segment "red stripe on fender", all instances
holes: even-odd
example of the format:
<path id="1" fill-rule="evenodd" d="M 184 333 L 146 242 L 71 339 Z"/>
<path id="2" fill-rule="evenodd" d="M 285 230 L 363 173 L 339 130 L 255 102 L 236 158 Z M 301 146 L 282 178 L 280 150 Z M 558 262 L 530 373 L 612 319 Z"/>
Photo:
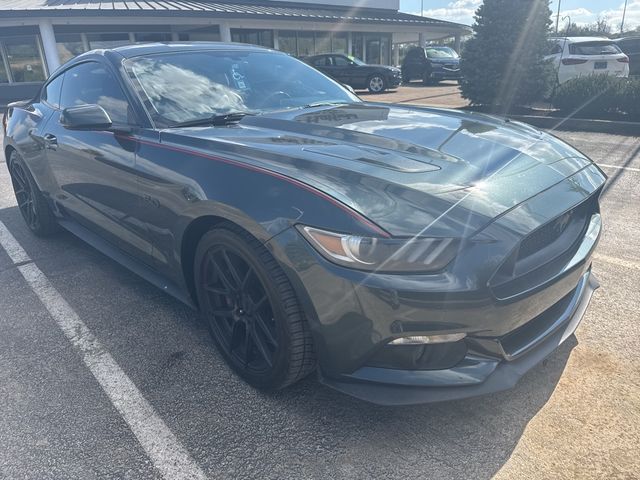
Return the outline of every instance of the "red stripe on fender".
<path id="1" fill-rule="evenodd" d="M 236 166 L 242 168 L 271 176 L 285 181 L 328 201 L 342 210 L 358 221 L 385 238 L 391 238 L 390 234 L 355 210 L 326 193 L 319 190 L 314 187 L 303 182 L 283 174 L 260 167 L 233 160 L 226 158 L 213 155 L 186 148 L 173 146 L 156 142 L 144 140 L 135 137 L 123 136 L 130 140 L 156 147 L 193 155 L 211 160 Z"/>

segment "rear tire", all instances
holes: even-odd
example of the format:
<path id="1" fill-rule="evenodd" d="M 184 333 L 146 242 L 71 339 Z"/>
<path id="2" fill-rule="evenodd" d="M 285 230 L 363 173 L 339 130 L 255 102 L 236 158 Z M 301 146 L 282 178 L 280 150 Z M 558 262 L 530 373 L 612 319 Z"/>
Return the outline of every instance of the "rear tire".
<path id="1" fill-rule="evenodd" d="M 16 199 L 23 218 L 28 227 L 35 235 L 43 237 L 50 236 L 58 232 L 60 228 L 48 202 L 37 186 L 35 182 L 23 160 L 17 152 L 14 151 L 10 153 L 8 165 L 11 179 Z"/>
<path id="2" fill-rule="evenodd" d="M 294 383 L 306 376 L 315 369 L 315 357 L 312 338 L 306 319 L 290 282 L 274 258 L 261 243 L 245 231 L 230 223 L 225 223 L 207 232 L 200 241 L 196 250 L 194 268 L 196 291 L 201 313 L 210 333 L 226 361 L 237 374 L 253 387 L 268 390 L 277 390 Z"/>

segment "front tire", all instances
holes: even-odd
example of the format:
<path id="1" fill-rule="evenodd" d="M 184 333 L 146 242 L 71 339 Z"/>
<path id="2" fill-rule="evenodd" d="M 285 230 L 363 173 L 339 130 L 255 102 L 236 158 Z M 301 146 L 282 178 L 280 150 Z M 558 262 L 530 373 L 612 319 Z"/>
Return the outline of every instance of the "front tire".
<path id="1" fill-rule="evenodd" d="M 294 383 L 306 376 L 315 368 L 315 358 L 311 334 L 302 309 L 287 277 L 267 249 L 251 235 L 232 224 L 224 224 L 207 232 L 200 241 L 196 251 L 194 268 L 196 291 L 201 313 L 212 337 L 226 361 L 239 376 L 254 387 L 267 390 L 277 390 Z"/>
<path id="2" fill-rule="evenodd" d="M 375 74 L 368 78 L 367 87 L 370 93 L 378 94 L 385 91 L 387 87 L 387 83 L 385 79 L 382 75 Z"/>
<path id="3" fill-rule="evenodd" d="M 23 218 L 28 227 L 35 235 L 43 237 L 51 236 L 59 230 L 58 224 L 54 214 L 48 202 L 37 186 L 28 169 L 23 160 L 16 151 L 12 151 L 9 157 L 9 171 L 17 203 Z"/>

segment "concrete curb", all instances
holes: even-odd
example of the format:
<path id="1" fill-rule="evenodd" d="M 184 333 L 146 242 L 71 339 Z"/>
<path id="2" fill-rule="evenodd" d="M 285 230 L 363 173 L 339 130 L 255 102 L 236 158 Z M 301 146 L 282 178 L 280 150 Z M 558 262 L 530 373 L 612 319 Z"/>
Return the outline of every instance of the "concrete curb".
<path id="1" fill-rule="evenodd" d="M 593 132 L 632 136 L 640 136 L 640 122 L 616 121 L 589 119 L 567 118 L 561 118 L 546 116 L 522 115 L 508 115 L 511 119 L 529 124 L 539 128 L 554 130 L 564 130 Z"/>

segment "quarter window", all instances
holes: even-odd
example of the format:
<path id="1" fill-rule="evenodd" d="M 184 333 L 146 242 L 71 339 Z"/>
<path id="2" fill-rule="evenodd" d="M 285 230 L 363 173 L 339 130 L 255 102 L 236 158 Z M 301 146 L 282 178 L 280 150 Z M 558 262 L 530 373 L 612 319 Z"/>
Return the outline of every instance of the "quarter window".
<path id="1" fill-rule="evenodd" d="M 44 100 L 53 107 L 58 108 L 60 105 L 60 97 L 61 89 L 63 82 L 64 74 L 61 74 L 49 82 L 45 87 L 42 94 L 42 100 Z"/>
<path id="2" fill-rule="evenodd" d="M 66 72 L 62 88 L 60 104 L 61 108 L 90 104 L 97 104 L 104 108 L 114 123 L 127 124 L 131 123 L 130 118 L 130 110 L 128 102 L 117 80 L 107 69 L 104 65 L 94 62 L 87 62 L 71 68 Z"/>

